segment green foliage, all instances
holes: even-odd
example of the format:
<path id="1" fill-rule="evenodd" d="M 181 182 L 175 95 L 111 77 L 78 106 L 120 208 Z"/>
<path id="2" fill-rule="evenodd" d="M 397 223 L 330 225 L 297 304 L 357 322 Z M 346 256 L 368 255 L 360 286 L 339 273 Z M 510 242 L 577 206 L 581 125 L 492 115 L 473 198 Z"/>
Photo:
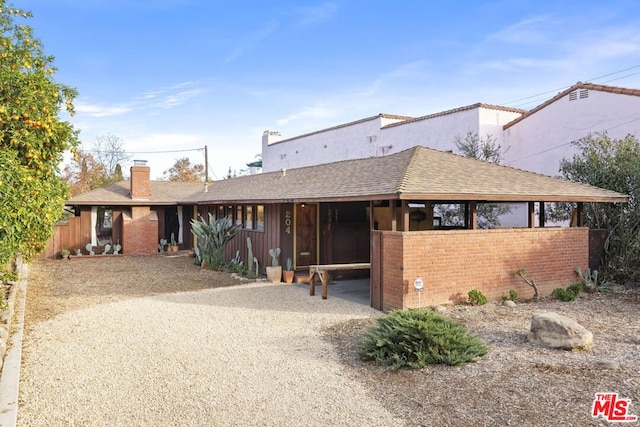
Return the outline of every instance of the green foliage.
<path id="1" fill-rule="evenodd" d="M 551 296 L 555 299 L 565 302 L 567 302 L 575 300 L 576 296 L 576 294 L 571 289 L 567 288 L 568 289 L 561 288 L 557 288 L 552 291 Z"/>
<path id="2" fill-rule="evenodd" d="M 254 257 L 252 249 L 252 243 L 250 237 L 247 237 L 247 244 L 248 258 L 247 275 L 249 279 L 253 279 L 254 277 Z M 256 275 L 257 277 L 257 272 Z"/>
<path id="3" fill-rule="evenodd" d="M 224 253 L 226 245 L 235 235 L 239 228 L 239 225 L 233 225 L 229 217 L 224 217 L 216 220 L 210 212 L 208 222 L 201 218 L 198 220 L 191 220 L 192 232 L 197 239 L 200 255 L 205 263 L 206 268 L 213 270 L 221 270 L 224 263 Z"/>
<path id="4" fill-rule="evenodd" d="M 475 289 L 468 292 L 468 298 L 471 304 L 474 305 L 483 305 L 487 303 L 487 299 L 485 295 L 480 291 Z"/>
<path id="5" fill-rule="evenodd" d="M 581 283 L 575 283 L 567 287 L 567 289 L 572 292 L 573 292 L 576 297 L 578 296 L 583 289 L 583 284 Z"/>
<path id="6" fill-rule="evenodd" d="M 629 280 L 640 281 L 640 240 L 638 236 L 640 229 L 640 168 L 640 143 L 636 137 L 629 135 L 616 141 L 605 134 L 594 134 L 573 143 L 578 152 L 570 159 L 563 159 L 560 166 L 560 171 L 565 178 L 575 181 L 619 192 L 629 196 L 629 203 L 585 203 L 583 208 L 585 225 L 594 229 L 609 229 L 609 236 L 605 244 L 605 251 L 602 261 L 601 271 L 605 279 L 621 283 Z M 565 205 L 556 206 L 552 212 L 556 220 L 568 220 L 574 207 Z"/>
<path id="7" fill-rule="evenodd" d="M 167 247 L 168 243 L 166 239 L 163 238 L 159 240 L 158 248 L 158 252 L 163 253 L 165 252 L 165 248 Z"/>
<path id="8" fill-rule="evenodd" d="M 241 251 L 237 250 L 235 256 L 227 263 L 223 266 L 222 270 L 229 273 L 244 274 L 245 270 L 244 262 L 240 259 L 240 252 Z"/>
<path id="9" fill-rule="evenodd" d="M 503 296 L 502 299 L 503 302 L 509 300 L 516 302 L 518 301 L 518 295 L 516 291 L 514 290 L 510 290 L 509 292 L 509 296 Z"/>
<path id="10" fill-rule="evenodd" d="M 496 143 L 496 138 L 490 135 L 482 138 L 475 132 L 468 132 L 464 137 L 456 135 L 454 142 L 459 153 L 465 156 L 493 163 L 500 163 L 504 154 L 508 149 L 503 149 L 500 145 Z M 478 228 L 486 229 L 500 226 L 500 216 L 504 215 L 512 211 L 509 204 L 503 203 L 478 203 L 476 206 L 478 217 Z M 434 215 L 441 218 L 441 224 L 448 226 L 463 227 L 465 224 L 465 204 L 436 204 L 434 207 Z"/>
<path id="11" fill-rule="evenodd" d="M 281 252 L 281 250 L 280 248 L 276 248 L 274 249 L 269 249 L 269 254 L 272 258 L 272 265 L 273 267 L 277 267 L 279 265 L 279 261 L 278 258 Z"/>
<path id="12" fill-rule="evenodd" d="M 598 270 L 593 270 L 593 271 L 588 268 L 583 272 L 580 268 L 576 268 L 575 272 L 581 280 L 581 283 L 585 290 L 589 292 L 595 292 L 608 293 L 613 292 L 619 288 L 619 285 L 613 282 L 600 280 L 601 276 L 599 276 Z"/>
<path id="13" fill-rule="evenodd" d="M 54 79 L 53 57 L 45 55 L 40 41 L 34 37 L 32 28 L 16 21 L 31 18 L 30 13 L 6 6 L 5 0 L 0 0 L 0 277 L 10 270 L 11 262 L 20 252 L 26 262 L 43 249 L 46 242 L 53 234 L 53 226 L 59 218 L 69 191 L 57 176 L 58 166 L 66 150 L 75 148 L 77 144 L 77 133 L 70 124 L 60 118 L 62 104 L 69 113 L 74 114 L 72 102 L 76 95 L 75 89 L 57 83 Z"/>
<path id="14" fill-rule="evenodd" d="M 407 310 L 395 310 L 377 320 L 377 325 L 367 332 L 365 339 L 360 345 L 360 357 L 364 360 L 369 360 L 381 365 L 390 366 L 394 369 L 405 367 L 420 369 L 428 364 L 435 364 L 458 365 L 473 361 L 477 358 L 487 353 L 487 346 L 479 339 L 469 334 L 465 327 L 432 311 L 411 309 Z"/>

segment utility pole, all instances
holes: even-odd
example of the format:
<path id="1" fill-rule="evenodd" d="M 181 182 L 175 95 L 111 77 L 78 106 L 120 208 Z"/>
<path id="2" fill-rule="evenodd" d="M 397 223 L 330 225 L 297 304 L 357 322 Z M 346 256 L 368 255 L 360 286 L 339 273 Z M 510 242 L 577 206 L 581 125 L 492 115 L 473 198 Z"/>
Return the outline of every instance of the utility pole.
<path id="1" fill-rule="evenodd" d="M 208 147 L 206 144 L 204 148 L 205 158 L 205 182 L 207 182 L 209 181 L 208 170 Z"/>

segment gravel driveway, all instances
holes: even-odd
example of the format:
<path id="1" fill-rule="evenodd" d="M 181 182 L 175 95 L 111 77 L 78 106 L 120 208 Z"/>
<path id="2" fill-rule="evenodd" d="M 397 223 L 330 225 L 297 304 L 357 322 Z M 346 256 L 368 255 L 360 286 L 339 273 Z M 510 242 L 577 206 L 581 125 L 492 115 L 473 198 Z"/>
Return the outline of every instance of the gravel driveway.
<path id="1" fill-rule="evenodd" d="M 391 415 L 362 384 L 348 378 L 333 347 L 321 338 L 322 329 L 346 320 L 370 318 L 381 314 L 369 307 L 336 298 L 309 297 L 305 287 L 259 283 L 216 287 L 216 277 L 224 282 L 223 276 L 191 266 L 188 258 L 149 257 L 149 260 L 121 257 L 110 260 L 39 261 L 32 266 L 27 293 L 27 316 L 20 389 L 19 424 L 44 426 L 67 425 L 134 425 L 301 426 L 354 425 L 384 426 L 403 425 L 402 420 Z M 185 286 L 201 282 L 200 289 L 178 292 Z M 153 262 L 151 266 L 142 266 L 142 261 Z M 184 274 L 170 276 L 178 270 Z"/>

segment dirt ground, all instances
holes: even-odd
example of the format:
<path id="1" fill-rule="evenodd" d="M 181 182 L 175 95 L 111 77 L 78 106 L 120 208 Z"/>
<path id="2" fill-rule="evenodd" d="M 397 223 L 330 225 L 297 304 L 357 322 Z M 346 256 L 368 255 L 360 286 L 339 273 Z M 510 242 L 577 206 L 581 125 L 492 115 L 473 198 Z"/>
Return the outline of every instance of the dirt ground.
<path id="1" fill-rule="evenodd" d="M 630 400 L 629 413 L 640 416 L 640 292 L 634 289 L 610 295 L 584 294 L 573 302 L 544 301 L 519 303 L 515 309 L 492 303 L 482 306 L 457 306 L 448 308 L 445 315 L 459 321 L 488 344 L 489 353 L 474 363 L 458 367 L 430 366 L 420 370 L 395 371 L 360 361 L 357 348 L 365 332 L 374 322 L 373 318 L 342 323 L 325 330 L 325 338 L 335 346 L 347 375 L 375 391 L 381 404 L 412 426 L 503 425 L 534 426 L 567 425 L 606 425 L 602 419 L 594 420 L 590 413 L 596 392 L 614 392 Z M 180 254 L 173 256 L 75 258 L 69 261 L 38 261 L 33 264 L 29 276 L 27 295 L 26 334 L 37 323 L 66 312 L 121 299 L 234 285 L 241 283 L 227 274 L 208 271 L 195 266 L 192 259 Z M 572 352 L 546 349 L 529 344 L 526 339 L 532 313 L 539 311 L 551 311 L 574 318 L 594 334 L 594 346 L 589 352 Z"/>

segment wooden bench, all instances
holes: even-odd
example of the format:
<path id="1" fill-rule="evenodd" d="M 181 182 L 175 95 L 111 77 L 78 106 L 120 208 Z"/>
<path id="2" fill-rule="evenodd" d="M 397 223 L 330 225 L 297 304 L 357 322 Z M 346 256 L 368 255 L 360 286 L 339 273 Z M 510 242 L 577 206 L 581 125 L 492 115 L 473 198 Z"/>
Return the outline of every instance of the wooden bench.
<path id="1" fill-rule="evenodd" d="M 320 277 L 322 285 L 322 299 L 327 299 L 328 289 L 328 285 L 330 281 L 330 271 L 337 271 L 371 269 L 371 263 L 351 263 L 347 264 L 337 264 L 315 265 L 309 265 L 309 274 L 310 296 L 315 296 L 315 277 L 316 273 Z"/>

